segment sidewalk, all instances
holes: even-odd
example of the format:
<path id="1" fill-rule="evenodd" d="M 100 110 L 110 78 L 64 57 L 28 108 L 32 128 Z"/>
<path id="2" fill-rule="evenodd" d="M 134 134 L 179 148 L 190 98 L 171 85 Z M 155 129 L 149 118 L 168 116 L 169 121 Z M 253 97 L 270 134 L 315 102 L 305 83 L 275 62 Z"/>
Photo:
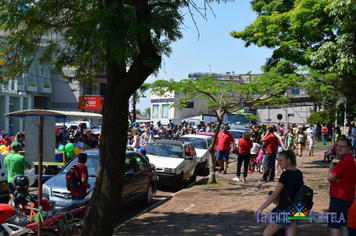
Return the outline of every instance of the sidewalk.
<path id="1" fill-rule="evenodd" d="M 190 188 L 181 191 L 175 194 L 167 201 L 155 208 L 133 219 L 114 231 L 114 235 L 232 235 L 261 235 L 267 223 L 257 223 L 254 217 L 254 212 L 268 198 L 268 192 L 276 187 L 280 174 L 276 174 L 275 182 L 261 183 L 257 181 L 262 177 L 260 173 L 249 173 L 247 179 L 250 181 L 245 183 L 240 182 L 236 182 L 232 180 L 236 175 L 236 155 L 233 155 L 229 162 L 228 174 L 224 175 L 216 172 L 217 181 L 223 184 L 211 186 L 205 185 L 207 178 L 205 178 Z M 326 177 L 328 171 L 329 163 L 322 162 L 324 150 L 316 150 L 313 157 L 306 156 L 309 152 L 304 149 L 304 156 L 297 157 L 298 167 L 303 173 L 305 184 L 311 187 L 314 191 L 314 204 L 313 211 L 318 212 L 324 212 L 328 210 L 329 198 L 329 184 Z M 298 228 L 298 235 L 308 235 L 312 236 L 323 235 L 330 235 L 326 223 L 319 224 L 315 223 L 303 222 Z M 269 212 L 275 207 L 272 203 L 264 212 Z"/>

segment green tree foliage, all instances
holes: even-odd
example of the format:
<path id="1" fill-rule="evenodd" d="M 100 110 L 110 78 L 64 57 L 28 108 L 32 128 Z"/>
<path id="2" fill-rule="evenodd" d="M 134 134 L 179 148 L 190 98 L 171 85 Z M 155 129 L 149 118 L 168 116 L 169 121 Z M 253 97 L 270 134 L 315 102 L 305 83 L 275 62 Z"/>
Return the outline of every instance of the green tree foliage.
<path id="1" fill-rule="evenodd" d="M 263 70 L 277 72 L 282 74 L 289 73 L 298 73 L 298 69 L 306 67 L 302 73 L 311 73 L 315 70 L 320 74 L 316 78 L 311 76 L 311 79 L 316 79 L 317 83 L 313 85 L 309 92 L 313 91 L 320 94 L 325 94 L 324 88 L 329 91 L 333 90 L 353 100 L 354 105 L 356 100 L 353 95 L 356 88 L 355 72 L 356 64 L 356 54 L 355 41 L 356 29 L 355 25 L 356 9 L 356 1 L 352 0 L 300 0 L 296 1 L 292 0 L 283 1 L 273 0 L 252 0 L 252 8 L 257 14 L 257 19 L 242 31 L 233 31 L 230 33 L 233 37 L 244 40 L 246 48 L 252 44 L 259 46 L 271 48 L 274 50 L 272 56 L 268 58 Z M 334 75 L 328 78 L 323 82 L 321 78 L 328 74 Z M 322 84 L 327 86 L 313 86 L 318 84 Z"/>
<path id="2" fill-rule="evenodd" d="M 205 17 L 204 11 L 211 8 L 211 0 L 204 0 L 201 7 L 190 0 L 80 0 L 48 0 L 44 1 L 32 0 L 1 0 L 0 5 L 0 24 L 1 36 L 0 63 L 4 69 L 0 77 L 0 83 L 5 83 L 11 78 L 15 78 L 30 65 L 36 54 L 40 54 L 39 61 L 45 63 L 51 63 L 57 71 L 66 68 L 74 69 L 74 75 L 65 77 L 70 81 L 76 80 L 81 84 L 90 84 L 94 75 L 106 73 L 107 79 L 107 88 L 102 111 L 103 117 L 100 153 L 98 171 L 90 205 L 85 216 L 82 235 L 112 235 L 120 208 L 122 192 L 122 188 L 124 184 L 124 161 L 126 148 L 128 107 L 127 102 L 132 94 L 141 86 L 148 76 L 157 71 L 161 64 L 161 55 L 169 55 L 171 51 L 170 44 L 182 37 L 181 29 L 183 18 L 182 7 L 186 7 L 190 13 L 195 10 Z M 227 1 L 215 0 L 219 3 Z"/>
<path id="3" fill-rule="evenodd" d="M 147 117 L 150 117 L 151 115 L 151 108 L 149 107 L 145 109 L 144 110 L 142 114 L 143 115 Z"/>
<path id="4" fill-rule="evenodd" d="M 328 124 L 332 122 L 330 115 L 331 114 L 327 111 L 325 110 L 323 111 L 317 112 L 310 115 L 307 119 L 307 123 L 312 124 Z"/>
<path id="5" fill-rule="evenodd" d="M 205 105 L 214 110 L 218 118 L 218 121 L 213 142 L 209 149 L 210 158 L 215 156 L 215 147 L 217 135 L 223 122 L 223 116 L 227 113 L 237 112 L 245 107 L 250 107 L 270 105 L 283 105 L 289 102 L 289 98 L 284 95 L 286 90 L 291 88 L 300 86 L 304 82 L 305 78 L 294 74 L 288 74 L 281 76 L 274 73 L 264 73 L 258 77 L 253 77 L 242 83 L 235 81 L 222 81 L 216 80 L 212 77 L 208 76 L 204 76 L 199 78 L 190 78 L 179 81 L 169 80 L 159 80 L 154 82 L 150 85 L 153 93 L 161 96 L 165 96 L 173 91 L 176 94 L 184 94 L 184 96 L 178 99 L 172 106 L 176 106 L 180 109 L 184 108 L 187 101 L 198 99 L 206 100 L 201 106 Z M 216 183 L 214 167 L 215 167 L 215 161 L 210 160 L 210 170 L 209 183 Z"/>

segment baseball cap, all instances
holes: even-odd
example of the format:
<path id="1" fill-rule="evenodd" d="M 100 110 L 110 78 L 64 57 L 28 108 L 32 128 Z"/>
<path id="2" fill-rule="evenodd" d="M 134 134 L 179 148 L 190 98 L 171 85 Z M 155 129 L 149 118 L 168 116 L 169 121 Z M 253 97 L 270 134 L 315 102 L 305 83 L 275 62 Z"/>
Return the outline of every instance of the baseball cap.
<path id="1" fill-rule="evenodd" d="M 16 141 L 15 141 L 11 143 L 11 146 L 13 149 L 20 148 L 20 143 Z"/>

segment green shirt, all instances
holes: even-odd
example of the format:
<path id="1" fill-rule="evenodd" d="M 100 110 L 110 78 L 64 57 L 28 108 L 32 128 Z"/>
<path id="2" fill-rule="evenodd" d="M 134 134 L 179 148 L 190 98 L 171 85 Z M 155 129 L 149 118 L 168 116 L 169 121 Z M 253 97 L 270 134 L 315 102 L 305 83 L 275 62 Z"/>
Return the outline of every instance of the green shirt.
<path id="1" fill-rule="evenodd" d="M 30 165 L 29 163 L 25 161 L 24 156 L 21 155 L 15 152 L 14 152 L 10 154 L 5 158 L 5 166 L 8 170 L 8 183 L 12 183 L 12 180 L 15 175 L 19 174 L 24 175 L 24 168 Z"/>

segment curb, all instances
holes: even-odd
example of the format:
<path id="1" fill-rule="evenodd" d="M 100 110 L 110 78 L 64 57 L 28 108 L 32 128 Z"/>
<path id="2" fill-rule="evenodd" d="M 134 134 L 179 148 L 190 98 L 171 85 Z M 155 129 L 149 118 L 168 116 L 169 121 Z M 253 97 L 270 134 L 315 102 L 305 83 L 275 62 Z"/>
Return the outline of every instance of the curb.
<path id="1" fill-rule="evenodd" d="M 114 229 L 114 231 L 115 231 L 126 225 L 128 223 L 145 213 L 161 205 L 162 205 L 170 200 L 174 196 L 180 193 L 181 192 L 185 191 L 193 186 L 194 186 L 195 183 L 202 182 L 200 181 L 207 179 L 205 178 L 209 178 L 209 174 L 208 176 L 204 177 L 198 181 L 194 182 L 190 184 L 185 188 L 178 191 L 174 193 L 170 196 L 166 197 L 165 199 L 161 200 L 155 204 L 149 207 L 143 211 L 136 215 L 131 218 Z"/>

